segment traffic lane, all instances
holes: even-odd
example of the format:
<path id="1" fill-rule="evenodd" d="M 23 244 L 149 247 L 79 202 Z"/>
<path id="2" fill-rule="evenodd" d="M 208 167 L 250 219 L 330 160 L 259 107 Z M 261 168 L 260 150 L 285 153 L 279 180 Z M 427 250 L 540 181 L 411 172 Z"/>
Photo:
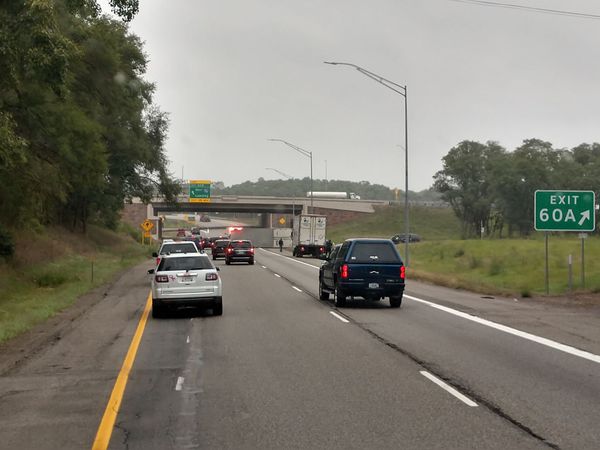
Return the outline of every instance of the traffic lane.
<path id="1" fill-rule="evenodd" d="M 111 391 L 134 332 L 148 293 L 148 281 L 146 275 L 149 263 L 143 263 L 124 274 L 113 286 L 106 290 L 104 298 L 62 330 L 55 340 L 14 369 L 0 376 L 0 447 L 10 449 L 45 449 L 90 448 Z"/>
<path id="2" fill-rule="evenodd" d="M 600 445 L 598 430 L 593 423 L 600 413 L 599 406 L 600 379 L 597 364 L 463 319 L 406 298 L 401 310 L 390 310 L 384 302 L 349 301 L 348 306 L 340 310 L 358 325 L 448 380 L 464 392 L 468 392 L 487 404 L 490 409 L 514 421 L 515 425 L 530 429 L 536 434 L 561 445 L 583 448 Z M 317 272 L 304 262 L 267 255 L 273 269 L 283 273 L 293 281 L 296 273 Z"/>
<path id="3" fill-rule="evenodd" d="M 410 295 L 493 321 L 554 340 L 596 354 L 600 354 L 600 308 L 586 307 L 569 307 L 541 302 L 530 299 L 519 299 L 491 296 L 437 286 L 412 280 L 408 271 L 407 287 L 405 294 Z M 288 276 L 302 284 L 316 296 L 318 295 L 318 269 L 322 261 L 312 258 L 294 258 L 284 253 L 285 259 L 277 252 L 262 249 L 260 254 L 279 264 L 277 268 L 284 276 Z M 368 308 L 386 307 L 387 302 L 368 304 Z M 404 305 L 412 301 L 405 298 Z"/>
<path id="4" fill-rule="evenodd" d="M 355 326 L 351 326 L 330 314 L 330 310 L 260 265 L 225 265 L 219 260 L 224 289 L 224 315 L 220 317 L 196 317 L 191 320 L 176 318 L 149 321 L 118 420 L 123 435 L 111 443 L 111 448 L 345 448 L 466 448 L 541 448 L 540 443 L 483 408 L 467 406 L 420 374 L 420 367 Z M 181 333 L 163 333 L 163 328 L 181 327 Z"/>

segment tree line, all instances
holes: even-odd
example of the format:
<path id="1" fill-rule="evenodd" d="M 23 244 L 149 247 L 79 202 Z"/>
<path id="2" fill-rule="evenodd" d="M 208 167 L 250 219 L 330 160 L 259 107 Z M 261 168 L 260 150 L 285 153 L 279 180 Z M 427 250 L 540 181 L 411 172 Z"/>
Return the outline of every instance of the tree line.
<path id="1" fill-rule="evenodd" d="M 538 139 L 527 139 L 511 153 L 496 142 L 489 141 L 484 144 L 476 141 L 464 141 L 452 148 L 442 160 L 443 168 L 434 175 L 434 187 L 451 206 L 462 224 L 464 237 L 478 236 L 483 226 L 485 235 L 501 237 L 506 233 L 510 236 L 516 234 L 527 237 L 533 230 L 534 214 L 534 191 L 539 190 L 590 190 L 599 193 L 600 167 L 600 143 L 589 144 L 585 143 L 571 149 L 554 149 L 551 143 Z"/>
<path id="2" fill-rule="evenodd" d="M 167 169 L 168 163 L 164 147 L 169 117 L 153 103 L 154 85 L 144 79 L 147 62 L 140 39 L 129 31 L 127 23 L 137 12 L 138 0 L 110 0 L 118 19 L 102 15 L 95 0 L 4 0 L 0 5 L 0 155 L 0 228 L 34 228 L 51 224 L 60 224 L 82 230 L 92 220 L 111 227 L 116 226 L 124 201 L 132 197 L 150 198 L 156 190 L 172 199 L 179 191 L 179 186 Z"/>

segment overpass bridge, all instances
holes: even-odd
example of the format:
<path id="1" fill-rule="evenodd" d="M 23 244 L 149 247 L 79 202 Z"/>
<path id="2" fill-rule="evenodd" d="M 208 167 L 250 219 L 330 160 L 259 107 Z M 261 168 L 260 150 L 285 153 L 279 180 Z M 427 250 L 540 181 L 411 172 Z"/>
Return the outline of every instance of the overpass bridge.
<path id="1" fill-rule="evenodd" d="M 277 227 L 280 219 L 289 226 L 292 221 L 293 216 L 305 213 L 313 213 L 326 215 L 330 224 L 345 222 L 375 211 L 375 207 L 389 205 L 390 201 L 376 200 L 369 200 L 314 198 L 311 209 L 311 198 L 293 197 L 220 195 L 211 197 L 209 202 L 190 202 L 188 196 L 179 196 L 176 202 L 171 203 L 165 202 L 163 198 L 156 198 L 146 204 L 139 199 L 133 199 L 132 203 L 125 204 L 122 216 L 123 220 L 137 228 L 144 220 L 148 219 L 155 222 L 154 237 L 158 239 L 159 228 L 158 224 L 160 216 L 171 213 L 233 213 L 237 212 L 262 214 L 261 227 L 266 228 Z"/>

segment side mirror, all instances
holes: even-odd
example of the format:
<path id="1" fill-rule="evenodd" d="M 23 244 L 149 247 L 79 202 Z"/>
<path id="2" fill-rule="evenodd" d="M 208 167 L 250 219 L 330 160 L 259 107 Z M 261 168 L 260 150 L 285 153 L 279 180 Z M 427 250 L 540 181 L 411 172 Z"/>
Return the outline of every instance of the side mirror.
<path id="1" fill-rule="evenodd" d="M 153 274 L 155 273 L 155 269 L 150 269 L 146 272 L 149 274 Z"/>
<path id="2" fill-rule="evenodd" d="M 152 255 L 152 257 L 156 258 L 157 256 L 158 258 L 158 253 L 157 252 L 153 252 Z"/>
<path id="3" fill-rule="evenodd" d="M 219 271 L 220 271 L 220 267 L 216 267 L 216 270 Z"/>

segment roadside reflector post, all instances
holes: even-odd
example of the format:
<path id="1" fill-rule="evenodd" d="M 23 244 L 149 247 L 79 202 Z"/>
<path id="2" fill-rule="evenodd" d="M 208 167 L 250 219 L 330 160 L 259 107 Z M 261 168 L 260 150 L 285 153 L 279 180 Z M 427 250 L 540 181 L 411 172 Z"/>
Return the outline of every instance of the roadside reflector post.
<path id="1" fill-rule="evenodd" d="M 572 266 L 572 256 L 570 253 L 568 256 L 568 288 L 569 292 L 572 292 L 573 288 Z"/>

